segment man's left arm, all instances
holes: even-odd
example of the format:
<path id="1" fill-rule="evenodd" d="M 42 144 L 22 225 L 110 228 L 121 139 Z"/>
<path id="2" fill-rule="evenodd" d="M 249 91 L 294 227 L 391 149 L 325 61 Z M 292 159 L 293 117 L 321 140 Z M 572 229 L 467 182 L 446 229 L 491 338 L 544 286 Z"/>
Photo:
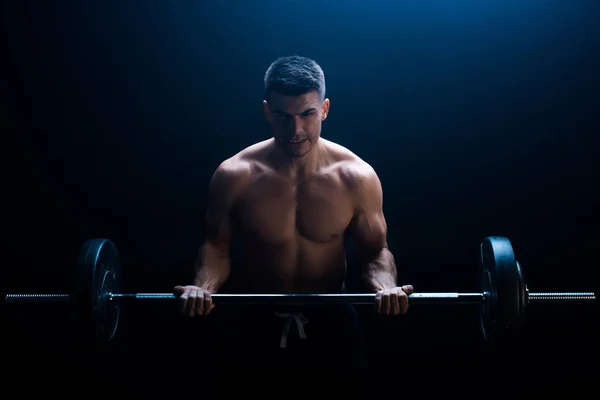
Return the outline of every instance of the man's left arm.
<path id="1" fill-rule="evenodd" d="M 397 280 L 398 274 L 394 257 L 388 247 L 387 238 L 387 225 L 383 210 L 383 193 L 381 183 L 375 171 L 368 165 L 364 165 L 352 180 L 353 184 L 352 190 L 355 201 L 355 213 L 352 223 L 352 228 L 361 278 L 367 289 L 376 293 L 375 307 L 378 313 L 395 315 L 406 312 L 408 308 L 408 294 L 412 293 L 414 288 L 410 285 L 398 286 Z"/>

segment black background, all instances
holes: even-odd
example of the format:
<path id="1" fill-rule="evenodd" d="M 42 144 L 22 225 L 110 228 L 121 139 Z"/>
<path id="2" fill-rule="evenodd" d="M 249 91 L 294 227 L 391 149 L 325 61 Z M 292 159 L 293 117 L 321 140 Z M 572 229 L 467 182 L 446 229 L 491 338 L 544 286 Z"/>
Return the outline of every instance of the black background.
<path id="1" fill-rule="evenodd" d="M 599 89 L 600 3 L 593 1 L 509 1 L 471 2 L 459 1 L 357 2 L 353 1 L 143 2 L 74 2 L 13 1 L 2 4 L 2 67 L 3 196 L 4 203 L 2 283 L 4 292 L 67 292 L 78 249 L 88 238 L 105 237 L 116 242 L 123 264 L 124 292 L 169 292 L 174 285 L 190 283 L 195 254 L 203 239 L 205 196 L 211 174 L 221 161 L 250 144 L 270 136 L 262 114 L 262 77 L 270 62 L 281 55 L 300 54 L 315 58 L 325 70 L 331 114 L 323 126 L 323 136 L 350 148 L 374 167 L 382 180 L 390 247 L 401 269 L 402 283 L 412 283 L 418 291 L 476 291 L 478 244 L 488 235 L 510 237 L 531 291 L 590 291 L 598 289 L 598 175 Z M 407 315 L 393 320 L 379 320 L 368 307 L 359 310 L 368 341 L 375 382 L 384 374 L 384 386 L 419 391 L 454 388 L 477 393 L 475 383 L 483 382 L 494 392 L 520 382 L 535 392 L 552 393 L 558 386 L 577 393 L 592 387 L 598 370 L 598 308 L 574 307 L 536 307 L 531 309 L 522 342 L 505 361 L 492 360 L 482 351 L 476 307 L 414 307 Z M 117 390 L 141 390 L 131 373 L 139 368 L 156 373 L 172 388 L 189 388 L 176 375 L 192 359 L 211 364 L 209 323 L 184 321 L 168 304 L 128 308 L 113 349 L 104 354 L 73 343 L 63 308 L 50 306 L 3 307 L 2 360 L 11 367 L 5 383 L 17 382 L 19 390 L 68 391 L 77 380 L 109 387 L 119 370 L 119 382 L 133 382 Z M 350 282 L 356 276 L 350 246 Z M 43 386 L 21 382 L 37 382 L 48 376 Z"/>

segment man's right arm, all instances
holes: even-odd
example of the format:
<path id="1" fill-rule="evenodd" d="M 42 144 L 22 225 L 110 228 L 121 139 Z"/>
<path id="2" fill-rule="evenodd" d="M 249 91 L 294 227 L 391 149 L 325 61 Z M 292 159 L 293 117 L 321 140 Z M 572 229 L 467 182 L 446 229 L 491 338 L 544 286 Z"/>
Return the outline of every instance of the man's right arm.
<path id="1" fill-rule="evenodd" d="M 195 265 L 195 271 L 194 285 L 213 293 L 217 292 L 229 276 L 231 267 L 230 263 L 230 246 L 232 233 L 231 210 L 244 179 L 244 171 L 229 160 L 222 163 L 215 171 L 210 182 L 209 189 L 206 216 L 206 236 L 203 244 L 200 248 Z"/>
<path id="2" fill-rule="evenodd" d="M 210 294 L 216 293 L 228 278 L 231 270 L 230 247 L 232 232 L 231 214 L 232 209 L 248 175 L 248 170 L 245 166 L 237 164 L 231 160 L 226 160 L 215 170 L 209 186 L 206 217 L 206 234 L 204 242 L 200 248 L 195 263 L 195 274 L 192 286 L 176 286 L 174 292 L 180 296 L 181 310 L 183 314 L 191 316 L 208 314 L 212 310 L 213 306 Z"/>

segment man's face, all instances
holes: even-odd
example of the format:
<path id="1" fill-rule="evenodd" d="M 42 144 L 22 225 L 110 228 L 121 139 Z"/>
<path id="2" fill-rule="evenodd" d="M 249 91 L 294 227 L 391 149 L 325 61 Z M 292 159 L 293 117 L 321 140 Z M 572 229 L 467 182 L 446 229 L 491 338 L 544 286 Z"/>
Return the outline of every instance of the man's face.
<path id="1" fill-rule="evenodd" d="M 288 157 L 301 157 L 307 154 L 317 142 L 320 136 L 322 122 L 327 117 L 329 106 L 329 99 L 321 101 L 318 91 L 311 91 L 298 96 L 286 96 L 276 93 L 272 93 L 270 102 L 264 101 L 264 107 L 265 115 L 271 126 L 273 135 L 276 142 Z"/>

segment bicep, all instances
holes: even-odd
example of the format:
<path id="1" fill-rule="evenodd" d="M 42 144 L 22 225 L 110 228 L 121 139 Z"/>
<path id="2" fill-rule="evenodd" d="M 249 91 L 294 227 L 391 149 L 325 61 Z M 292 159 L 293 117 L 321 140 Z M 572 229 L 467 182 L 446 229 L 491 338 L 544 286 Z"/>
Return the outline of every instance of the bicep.
<path id="1" fill-rule="evenodd" d="M 233 168 L 225 164 L 221 164 L 217 169 L 213 175 L 210 182 L 207 202 L 206 219 L 206 241 L 220 251 L 226 252 L 229 248 L 232 232 L 232 212 L 236 197 L 240 184 L 240 171 Z"/>
<path id="2" fill-rule="evenodd" d="M 357 248 L 360 255 L 366 257 L 377 252 L 387 246 L 387 225 L 383 210 L 383 194 L 381 184 L 376 174 L 371 170 L 365 177 L 364 175 L 355 188 L 356 201 L 355 212 L 353 223 L 353 232 Z"/>
<path id="3" fill-rule="evenodd" d="M 382 211 L 359 210 L 356 214 L 353 223 L 353 235 L 358 254 L 360 258 L 368 258 L 376 254 L 382 249 L 387 247 L 387 226 L 385 218 Z"/>
<path id="4" fill-rule="evenodd" d="M 214 203 L 208 206 L 206 214 L 206 242 L 220 251 L 225 252 L 228 250 L 231 236 L 231 220 L 229 214 L 229 210 L 222 204 Z"/>

